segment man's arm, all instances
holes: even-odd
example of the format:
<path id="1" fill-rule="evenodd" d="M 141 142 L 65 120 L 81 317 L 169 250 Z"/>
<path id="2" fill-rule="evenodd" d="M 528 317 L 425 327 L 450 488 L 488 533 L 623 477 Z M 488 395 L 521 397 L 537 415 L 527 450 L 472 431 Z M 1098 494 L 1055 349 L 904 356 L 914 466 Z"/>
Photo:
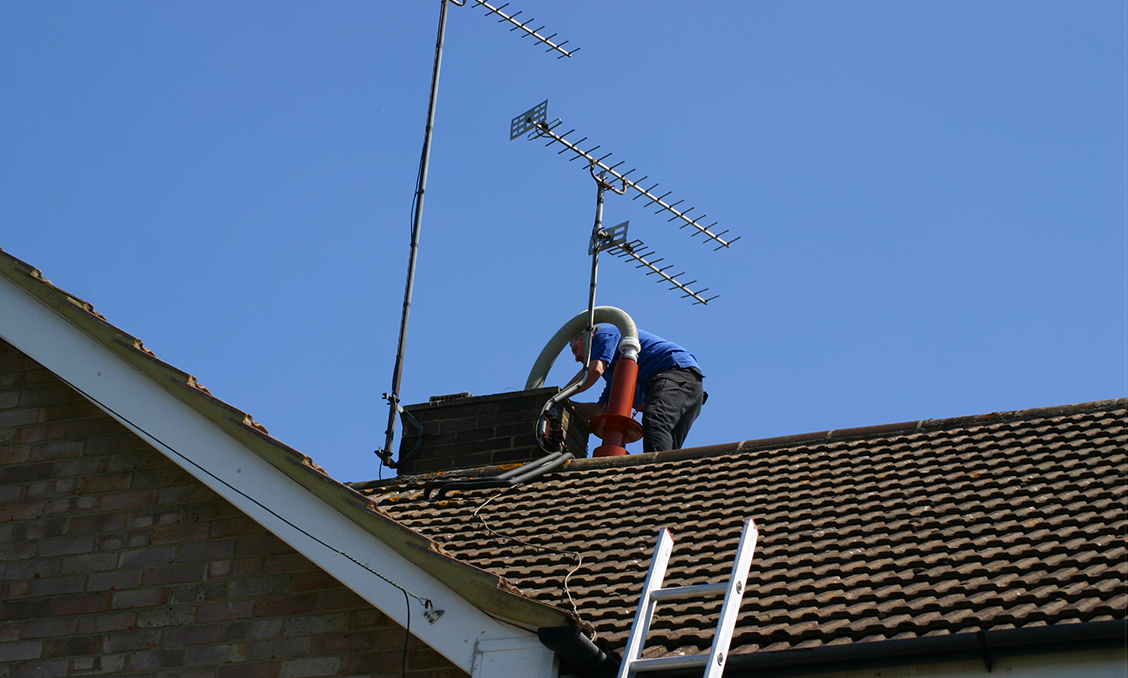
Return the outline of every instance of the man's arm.
<path id="1" fill-rule="evenodd" d="M 575 392 L 576 394 L 581 393 L 591 388 L 602 376 L 606 369 L 606 363 L 601 360 L 591 360 L 585 380 Z"/>
<path id="2" fill-rule="evenodd" d="M 573 396 L 589 389 L 601 378 L 606 369 L 606 363 L 601 360 L 592 360 L 589 366 L 586 378 L 585 379 Z M 581 415 L 584 419 L 588 420 L 604 412 L 605 407 L 603 403 L 574 402 L 573 400 L 572 404 L 576 412 Z"/>
<path id="3" fill-rule="evenodd" d="M 588 421 L 597 416 L 604 413 L 605 406 L 601 403 L 573 402 L 572 405 L 577 413 L 585 420 Z"/>

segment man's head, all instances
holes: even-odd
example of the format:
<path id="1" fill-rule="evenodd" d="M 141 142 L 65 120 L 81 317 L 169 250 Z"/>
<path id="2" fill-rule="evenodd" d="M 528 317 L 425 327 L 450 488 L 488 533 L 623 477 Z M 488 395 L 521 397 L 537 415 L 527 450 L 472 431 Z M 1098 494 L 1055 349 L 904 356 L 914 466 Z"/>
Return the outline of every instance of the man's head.
<path id="1" fill-rule="evenodd" d="M 575 358 L 576 362 L 583 363 L 584 361 L 584 357 L 587 334 L 585 330 L 572 338 L 570 344 L 572 352 Z"/>
<path id="2" fill-rule="evenodd" d="M 576 361 L 580 363 L 584 363 L 584 357 L 587 339 L 587 330 L 585 329 L 573 337 L 570 342 L 571 349 Z M 593 331 L 598 332 L 598 325 Z"/>

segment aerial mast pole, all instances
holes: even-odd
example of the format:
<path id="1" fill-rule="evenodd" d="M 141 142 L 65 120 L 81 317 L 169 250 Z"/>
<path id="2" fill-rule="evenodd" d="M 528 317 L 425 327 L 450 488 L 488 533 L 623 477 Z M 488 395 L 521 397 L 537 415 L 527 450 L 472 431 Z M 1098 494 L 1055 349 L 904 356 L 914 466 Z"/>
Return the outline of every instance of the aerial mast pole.
<path id="1" fill-rule="evenodd" d="M 426 127 L 414 200 L 413 220 L 407 278 L 405 289 L 397 354 L 393 372 L 391 391 L 382 395 L 389 403 L 389 413 L 384 448 L 374 451 L 384 465 L 395 469 L 397 463 L 392 460 L 395 431 L 396 414 L 403 411 L 400 405 L 400 391 L 415 273 L 431 146 L 446 25 L 448 5 L 465 6 L 467 0 L 440 0 L 441 7 Z M 499 16 L 498 22 L 511 24 L 510 32 L 519 31 L 521 37 L 534 37 L 534 45 L 547 45 L 546 52 L 558 52 L 558 58 L 571 57 L 579 48 L 565 49 L 566 41 L 554 43 L 555 33 L 545 36 L 540 33 L 544 26 L 534 29 L 529 27 L 533 19 L 522 21 L 518 19 L 519 12 L 511 15 L 503 11 L 508 3 L 496 8 L 486 0 L 473 0 L 475 6 L 486 9 L 486 16 Z"/>
<path id="2" fill-rule="evenodd" d="M 465 5 L 465 0 L 458 2 L 454 0 L 440 0 L 441 7 L 428 111 L 423 145 L 414 200 L 414 209 L 407 277 L 402 312 L 397 354 L 394 366 L 391 391 L 383 396 L 389 403 L 389 413 L 384 447 L 376 453 L 387 466 L 395 466 L 391 459 L 395 430 L 396 415 L 400 410 L 400 393 L 409 319 L 413 292 L 416 264 L 428 172 L 430 151 L 437 101 L 439 80 L 446 25 L 448 1 L 460 6 Z"/>

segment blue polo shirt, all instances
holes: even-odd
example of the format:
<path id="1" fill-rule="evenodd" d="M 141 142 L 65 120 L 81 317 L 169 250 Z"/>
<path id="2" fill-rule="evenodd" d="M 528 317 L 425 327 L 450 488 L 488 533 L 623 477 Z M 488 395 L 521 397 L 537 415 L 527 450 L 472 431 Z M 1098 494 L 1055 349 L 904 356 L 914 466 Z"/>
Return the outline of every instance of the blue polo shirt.
<path id="1" fill-rule="evenodd" d="M 652 379 L 663 370 L 673 367 L 687 368 L 692 367 L 700 369 L 693 354 L 676 344 L 650 333 L 639 330 L 639 338 L 641 346 L 638 363 L 639 368 L 633 405 L 636 409 L 647 401 L 649 385 Z M 608 402 L 613 381 L 615 367 L 620 357 L 618 346 L 621 339 L 621 332 L 613 325 L 600 325 L 593 337 L 591 359 L 604 361 L 608 366 L 603 375 L 606 384 L 598 402 L 603 403 Z"/>

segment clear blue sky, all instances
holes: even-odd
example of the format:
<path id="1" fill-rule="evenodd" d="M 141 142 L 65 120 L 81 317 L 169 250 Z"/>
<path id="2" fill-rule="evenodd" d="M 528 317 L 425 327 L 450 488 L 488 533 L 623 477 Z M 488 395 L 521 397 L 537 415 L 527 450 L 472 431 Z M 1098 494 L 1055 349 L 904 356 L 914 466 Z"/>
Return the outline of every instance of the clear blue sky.
<path id="1" fill-rule="evenodd" d="M 468 6 L 450 13 L 403 392 L 406 404 L 451 392 L 495 393 L 522 388 L 535 356 L 561 323 L 586 307 L 594 185 L 582 167 L 534 142 L 508 139 L 509 119 L 545 99 L 565 123 L 743 238 L 728 251 L 713 252 L 627 197 L 608 196 L 606 222 L 631 221 L 631 232 L 721 297 L 707 307 L 691 305 L 618 260 L 604 259 L 598 300 L 630 312 L 642 327 L 690 348 L 703 365 L 710 402 L 686 444 L 702 445 L 813 431 L 1066 404 L 1125 396 L 1125 4 L 1121 2 L 619 2 L 512 0 L 513 6 L 582 50 L 560 61 Z M 424 128 L 439 2 L 8 2 L 0 5 L 0 248 L 42 269 L 54 283 L 93 303 L 106 317 L 346 482 L 378 476 L 373 450 L 382 444 L 407 261 L 412 195 Z M 549 383 L 566 382 L 575 364 L 561 360 Z"/>

